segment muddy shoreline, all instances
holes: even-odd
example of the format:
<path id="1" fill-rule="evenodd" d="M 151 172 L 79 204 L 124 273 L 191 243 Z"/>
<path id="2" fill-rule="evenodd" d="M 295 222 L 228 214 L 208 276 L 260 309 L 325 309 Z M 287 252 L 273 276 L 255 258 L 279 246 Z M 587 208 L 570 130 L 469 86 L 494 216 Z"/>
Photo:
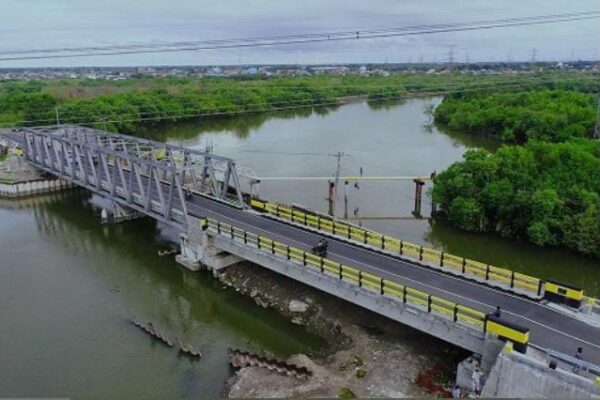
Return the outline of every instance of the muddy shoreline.
<path id="1" fill-rule="evenodd" d="M 278 374 L 259 367 L 246 367 L 239 370 L 229 379 L 223 391 L 223 397 L 341 397 L 354 395 L 360 397 L 420 397 L 432 394 L 422 383 L 422 376 L 430 371 L 439 369 L 440 364 L 445 366 L 442 379 L 450 381 L 457 362 L 466 357 L 465 352 L 441 341 L 334 297 L 250 263 L 240 263 L 227 269 L 217 276 L 224 289 L 233 290 L 252 299 L 258 306 L 275 310 L 290 319 L 292 323 L 303 326 L 308 331 L 324 338 L 329 344 L 326 350 L 310 355 L 294 355 L 285 361 L 307 368 L 313 372 L 312 377 L 303 380 Z"/>

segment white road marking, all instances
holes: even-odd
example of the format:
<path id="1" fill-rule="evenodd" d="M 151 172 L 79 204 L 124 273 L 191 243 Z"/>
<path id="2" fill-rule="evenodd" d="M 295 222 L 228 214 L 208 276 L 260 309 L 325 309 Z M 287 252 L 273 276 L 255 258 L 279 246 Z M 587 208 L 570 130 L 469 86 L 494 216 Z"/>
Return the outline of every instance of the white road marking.
<path id="1" fill-rule="evenodd" d="M 349 266 L 359 264 L 365 267 L 386 273 L 418 284 L 465 300 L 474 303 L 487 307 L 493 310 L 495 306 L 484 302 L 463 296 L 438 287 L 409 278 L 362 262 L 353 260 L 345 256 L 334 253 L 338 258 L 350 261 Z M 588 341 L 531 319 L 507 310 L 503 311 L 507 313 L 537 325 L 561 335 L 577 340 L 590 346 L 600 350 L 600 346 Z M 257 229 L 283 239 L 289 242 L 293 242 L 305 247 L 307 244 L 296 239 L 283 236 L 277 233 L 264 228 L 253 226 L 245 222 L 236 220 L 233 218 L 213 210 L 206 210 L 209 212 L 220 216 L 230 221 L 234 221 L 234 223 L 241 224 L 252 229 Z M 525 300 L 521 298 L 498 290 L 491 289 L 491 290 L 506 296 L 512 297 L 521 301 Z M 385 255 L 382 256 L 397 261 L 395 258 Z M 546 307 L 541 307 L 548 310 L 556 312 L 557 311 Z M 437 271 L 431 271 L 440 275 L 447 276 Z M 533 302 L 529 303 L 533 306 L 541 306 Z M 451 277 L 454 279 L 460 280 L 459 278 Z M 196 204 L 193 204 L 198 207 L 202 207 Z M 466 283 L 473 284 L 471 281 Z M 349 244 L 343 244 L 347 246 Z"/>

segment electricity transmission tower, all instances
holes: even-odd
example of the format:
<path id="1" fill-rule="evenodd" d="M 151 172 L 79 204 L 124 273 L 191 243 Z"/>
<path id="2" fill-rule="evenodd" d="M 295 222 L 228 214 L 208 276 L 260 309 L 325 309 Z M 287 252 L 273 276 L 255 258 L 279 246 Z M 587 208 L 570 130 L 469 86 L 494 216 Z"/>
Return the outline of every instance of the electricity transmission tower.
<path id="1" fill-rule="evenodd" d="M 533 47 L 531 51 L 531 63 L 535 63 L 536 62 L 537 54 L 537 48 L 535 47 Z"/>
<path id="2" fill-rule="evenodd" d="M 454 48 L 456 47 L 455 45 L 451 45 L 447 54 L 448 54 L 448 69 L 451 70 L 453 69 L 454 61 Z"/>
<path id="3" fill-rule="evenodd" d="M 598 99 L 597 113 L 595 129 L 594 134 L 594 138 L 600 140 L 600 96 L 599 94 Z"/>

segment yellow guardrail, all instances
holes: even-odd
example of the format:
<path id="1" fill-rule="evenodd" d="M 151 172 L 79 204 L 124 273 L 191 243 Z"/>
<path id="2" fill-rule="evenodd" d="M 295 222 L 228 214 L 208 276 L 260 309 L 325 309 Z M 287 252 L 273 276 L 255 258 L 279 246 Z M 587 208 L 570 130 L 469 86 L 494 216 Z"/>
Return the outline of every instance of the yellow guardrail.
<path id="1" fill-rule="evenodd" d="M 529 338 L 527 333 L 526 337 L 520 332 L 513 332 L 513 326 L 496 321 L 491 325 L 487 323 L 488 317 L 485 313 L 401 284 L 361 270 L 357 268 L 342 264 L 295 247 L 289 246 L 275 240 L 240 229 L 228 224 L 209 218 L 202 218 L 200 222 L 203 228 L 244 244 L 254 246 L 259 250 L 281 257 L 300 265 L 318 270 L 322 273 L 355 284 L 359 287 L 390 297 L 419 308 L 430 313 L 434 313 L 449 320 L 471 326 L 484 332 L 499 334 L 508 339 L 520 344 L 526 344 Z"/>
<path id="2" fill-rule="evenodd" d="M 552 301 L 565 304 L 577 308 L 581 306 L 585 297 L 582 288 L 571 284 L 555 280 L 556 279 L 548 279 L 545 283 L 545 298 Z"/>
<path id="3" fill-rule="evenodd" d="M 514 349 L 524 353 L 526 350 L 529 340 L 530 332 L 529 328 L 524 327 L 514 323 L 511 323 L 501 320 L 498 316 L 488 315 L 485 321 L 485 331 L 498 337 L 505 340 L 510 340 L 514 345 Z"/>
<path id="4" fill-rule="evenodd" d="M 472 277 L 489 282 L 499 283 L 516 291 L 528 292 L 536 296 L 541 296 L 544 283 L 541 279 L 484 263 L 432 249 L 413 243 L 394 238 L 380 233 L 333 220 L 332 218 L 300 210 L 296 208 L 263 201 L 255 199 L 250 199 L 250 206 L 256 209 L 278 217 L 345 238 L 366 244 L 423 262 L 434 264 L 440 268 L 449 270 L 467 277 Z"/>

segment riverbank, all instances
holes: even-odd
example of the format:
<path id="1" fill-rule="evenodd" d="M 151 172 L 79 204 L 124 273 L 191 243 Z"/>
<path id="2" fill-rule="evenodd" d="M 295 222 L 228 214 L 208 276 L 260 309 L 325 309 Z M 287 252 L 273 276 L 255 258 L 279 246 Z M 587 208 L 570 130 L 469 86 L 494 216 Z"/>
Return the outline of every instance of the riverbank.
<path id="1" fill-rule="evenodd" d="M 47 176 L 43 173 L 30 165 L 21 156 L 9 155 L 0 160 L 0 197 L 9 198 L 22 198 L 30 196 L 55 192 L 73 188 L 76 186 L 69 182 Z"/>
<path id="2" fill-rule="evenodd" d="M 242 368 L 233 375 L 224 390 L 224 395 L 231 397 L 333 397 L 352 393 L 359 397 L 420 397 L 428 395 L 428 391 L 417 383 L 418 377 L 440 364 L 448 365 L 448 371 L 455 370 L 456 362 L 466 356 L 463 351 L 397 323 L 249 263 L 241 263 L 226 269 L 218 278 L 224 287 L 252 298 L 259 307 L 276 310 L 296 324 L 326 339 L 330 345 L 327 350 L 317 354 L 292 356 L 287 361 L 307 368 L 314 373 L 308 380 L 302 380 L 282 375 L 257 367 Z"/>

